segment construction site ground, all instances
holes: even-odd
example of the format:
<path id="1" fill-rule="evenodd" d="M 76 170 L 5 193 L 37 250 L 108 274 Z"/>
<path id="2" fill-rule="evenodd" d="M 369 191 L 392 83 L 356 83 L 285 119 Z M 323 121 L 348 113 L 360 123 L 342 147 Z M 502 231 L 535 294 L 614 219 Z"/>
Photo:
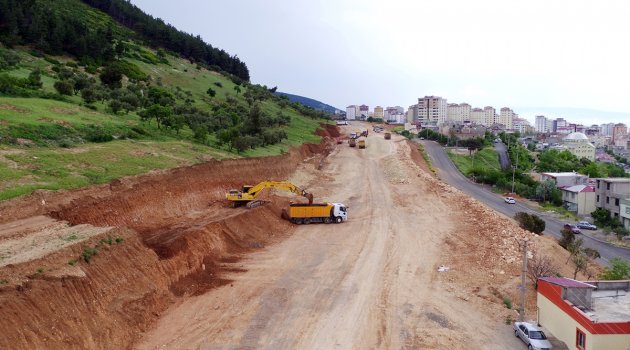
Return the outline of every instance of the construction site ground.
<path id="1" fill-rule="evenodd" d="M 565 252 L 552 239 L 523 231 L 511 220 L 434 178 L 414 145 L 396 134 L 388 141 L 367 123 L 341 127 L 341 134 L 370 129 L 365 150 L 333 142 L 340 135 L 335 126 L 320 130 L 326 141 L 319 145 L 307 145 L 279 157 L 219 161 L 119 180 L 107 185 L 62 192 L 39 191 L 24 198 L 0 203 L 0 335 L 1 349 L 471 349 L 525 349 L 525 345 L 515 338 L 509 321 L 517 319 L 521 261 L 520 242 L 527 239 L 532 252 L 554 258 L 563 275 L 573 275 Z M 349 207 L 349 221 L 339 224 L 292 225 L 281 218 L 281 210 L 291 201 L 305 200 L 282 192 L 266 193 L 267 204 L 254 209 L 230 208 L 223 198 L 226 190 L 266 180 L 287 180 L 314 193 L 316 202 L 343 202 Z M 527 294 L 527 319 L 535 319 L 535 292 L 528 281 Z"/>

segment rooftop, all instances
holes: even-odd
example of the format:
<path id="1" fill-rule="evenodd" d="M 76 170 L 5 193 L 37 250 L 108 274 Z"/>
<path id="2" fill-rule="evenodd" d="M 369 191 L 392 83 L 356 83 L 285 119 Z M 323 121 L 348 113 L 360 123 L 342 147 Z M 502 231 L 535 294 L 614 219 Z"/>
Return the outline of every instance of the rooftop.
<path id="1" fill-rule="evenodd" d="M 589 317 L 592 320 L 596 322 L 630 322 L 630 294 L 627 289 L 618 289 L 614 290 L 594 290 L 592 293 L 592 310 L 586 310 L 585 312 Z"/>
<path id="2" fill-rule="evenodd" d="M 566 136 L 564 140 L 567 141 L 567 140 L 574 141 L 583 140 L 587 140 L 588 142 L 588 138 L 584 133 L 578 132 L 573 132 Z"/>
<path id="3" fill-rule="evenodd" d="M 543 277 L 539 279 L 541 280 L 567 288 L 596 288 L 595 286 L 584 282 L 577 281 L 572 279 L 561 277 Z"/>
<path id="4" fill-rule="evenodd" d="M 597 180 L 601 180 L 607 182 L 615 183 L 619 183 L 630 182 L 630 178 L 597 178 Z"/>
<path id="5" fill-rule="evenodd" d="M 587 176 L 585 175 L 579 174 L 575 172 L 556 172 L 558 173 L 552 172 L 543 172 L 542 175 L 544 175 L 556 178 L 556 177 L 575 176 Z"/>
<path id="6" fill-rule="evenodd" d="M 573 185 L 575 186 L 565 187 L 561 189 L 563 190 L 577 193 L 582 192 L 595 192 L 595 190 L 593 187 L 585 185 Z"/>

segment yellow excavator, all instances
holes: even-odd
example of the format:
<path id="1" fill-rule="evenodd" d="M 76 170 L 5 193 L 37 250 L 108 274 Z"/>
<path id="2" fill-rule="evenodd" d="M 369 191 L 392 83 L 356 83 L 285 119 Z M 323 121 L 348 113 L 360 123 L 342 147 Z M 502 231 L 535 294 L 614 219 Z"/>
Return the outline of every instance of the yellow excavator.
<path id="1" fill-rule="evenodd" d="M 289 182 L 265 181 L 253 186 L 247 185 L 243 186 L 242 190 L 233 189 L 228 191 L 226 195 L 227 200 L 231 202 L 233 207 L 245 204 L 247 208 L 253 208 L 261 205 L 264 201 L 257 199 L 263 189 L 267 188 L 276 189 L 281 189 L 290 191 L 300 196 L 307 198 L 309 202 L 309 205 L 313 203 L 313 195 L 298 187 Z"/>

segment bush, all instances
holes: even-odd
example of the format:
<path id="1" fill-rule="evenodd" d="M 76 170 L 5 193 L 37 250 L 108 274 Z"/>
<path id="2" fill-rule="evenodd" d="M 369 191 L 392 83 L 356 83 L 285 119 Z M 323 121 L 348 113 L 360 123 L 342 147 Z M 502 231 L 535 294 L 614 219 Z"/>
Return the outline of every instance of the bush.
<path id="1" fill-rule="evenodd" d="M 97 248 L 85 247 L 83 251 L 82 256 L 85 262 L 89 264 L 93 256 L 97 255 Z"/>
<path id="2" fill-rule="evenodd" d="M 604 272 L 601 274 L 600 278 L 604 280 L 617 280 L 630 279 L 630 266 L 628 262 L 618 257 L 610 259 L 610 266 L 604 268 Z"/>
<path id="3" fill-rule="evenodd" d="M 222 88 L 223 86 L 221 82 L 214 82 L 214 85 L 218 87 Z"/>
<path id="4" fill-rule="evenodd" d="M 511 299 L 507 297 L 503 297 L 503 303 L 506 307 L 508 309 L 512 309 L 513 306 L 512 303 Z"/>
<path id="5" fill-rule="evenodd" d="M 61 95 L 73 95 L 74 93 L 74 86 L 72 82 L 68 80 L 59 80 L 54 83 L 54 87 L 57 92 Z"/>
<path id="6" fill-rule="evenodd" d="M 541 234 L 544 230 L 546 225 L 545 221 L 536 215 L 523 212 L 519 212 L 515 214 L 514 219 L 518 222 L 520 227 L 524 229 L 537 234 Z"/>
<path id="7" fill-rule="evenodd" d="M 99 143 L 112 141 L 113 140 L 113 136 L 102 128 L 98 127 L 93 127 L 88 131 L 86 135 L 86 139 L 91 142 Z"/>

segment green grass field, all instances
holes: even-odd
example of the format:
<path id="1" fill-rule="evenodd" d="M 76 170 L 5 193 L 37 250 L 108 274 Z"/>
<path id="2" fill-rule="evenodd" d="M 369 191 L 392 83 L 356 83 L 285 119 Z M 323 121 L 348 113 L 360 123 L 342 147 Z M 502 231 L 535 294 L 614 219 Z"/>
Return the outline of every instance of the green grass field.
<path id="1" fill-rule="evenodd" d="M 501 170 L 497 152 L 493 148 L 489 147 L 475 153 L 474 156 L 462 155 L 455 154 L 448 150 L 448 156 L 454 163 L 458 169 L 463 174 L 468 174 L 474 166 L 477 167 L 481 166 L 487 169 Z"/>

